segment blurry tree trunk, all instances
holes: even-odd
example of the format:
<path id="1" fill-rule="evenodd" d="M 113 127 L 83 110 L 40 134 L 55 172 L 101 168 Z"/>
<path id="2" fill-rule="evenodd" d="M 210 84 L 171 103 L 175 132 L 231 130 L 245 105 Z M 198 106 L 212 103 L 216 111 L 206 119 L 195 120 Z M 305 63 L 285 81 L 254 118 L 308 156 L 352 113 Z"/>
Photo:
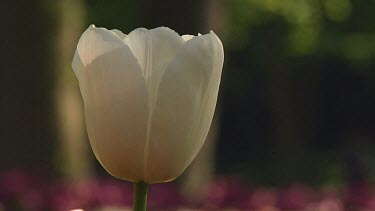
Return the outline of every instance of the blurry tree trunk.
<path id="1" fill-rule="evenodd" d="M 183 3 L 181 1 L 169 0 L 165 0 L 161 3 L 155 0 L 143 0 L 144 4 L 141 10 L 143 15 L 143 24 L 148 28 L 152 28 L 162 26 L 166 26 L 171 28 L 180 34 L 189 34 L 196 35 L 199 33 L 205 34 L 211 29 L 215 31 L 215 33 L 220 33 L 222 26 L 223 8 L 220 0 L 193 0 Z M 198 196 L 198 192 L 202 186 L 212 179 L 214 171 L 216 141 L 219 125 L 219 109 L 216 109 L 215 116 L 210 131 L 201 151 L 188 169 L 182 185 L 183 191 L 187 196 L 193 200 Z"/>
<path id="2" fill-rule="evenodd" d="M 42 1 L 34 0 L 36 1 L 2 1 L 1 5 L 0 22 L 1 29 L 0 38 L 1 42 L 0 51 L 0 160 L 0 171 L 5 169 L 17 167 L 42 167 L 47 169 L 52 166 L 52 154 L 54 146 L 54 126 L 52 123 L 53 112 L 51 108 L 52 102 L 51 90 L 54 72 L 52 66 L 53 55 L 50 41 L 53 30 L 51 22 L 52 18 L 48 12 Z"/>
<path id="3" fill-rule="evenodd" d="M 216 141 L 218 137 L 218 130 L 220 125 L 219 118 L 220 118 L 219 109 L 217 109 L 215 116 L 205 142 L 197 156 L 185 173 L 187 175 L 184 179 L 182 189 L 183 187 L 183 193 L 192 200 L 197 200 L 199 196 L 199 192 L 205 184 L 206 185 L 213 179 L 215 167 L 215 157 Z"/>
<path id="4" fill-rule="evenodd" d="M 298 178 L 302 174 L 294 169 L 304 169 L 309 168 L 306 158 L 308 153 L 308 148 L 304 147 L 313 141 L 316 128 L 317 96 L 318 89 L 316 85 L 316 70 L 312 70 L 308 69 L 299 71 L 286 69 L 284 63 L 287 61 L 274 61 L 272 66 L 268 68 L 266 84 L 268 104 L 272 114 L 272 122 L 271 129 L 273 136 L 274 143 L 273 155 L 272 159 L 275 163 L 276 171 L 283 174 L 280 179 L 284 182 L 290 182 Z M 279 166 L 283 166 L 283 171 L 281 172 Z"/>
<path id="5" fill-rule="evenodd" d="M 71 179 L 76 180 L 82 179 L 88 176 L 91 170 L 91 161 L 89 158 L 89 144 L 87 140 L 85 131 L 83 105 L 77 81 L 72 70 L 71 65 L 72 60 L 78 40 L 84 29 L 85 12 L 84 8 L 83 1 L 79 0 L 61 0 L 59 8 L 59 16 L 58 37 L 56 58 L 58 66 L 56 93 L 56 101 L 58 116 L 58 122 L 60 146 L 58 149 L 59 170 L 66 176 Z"/>

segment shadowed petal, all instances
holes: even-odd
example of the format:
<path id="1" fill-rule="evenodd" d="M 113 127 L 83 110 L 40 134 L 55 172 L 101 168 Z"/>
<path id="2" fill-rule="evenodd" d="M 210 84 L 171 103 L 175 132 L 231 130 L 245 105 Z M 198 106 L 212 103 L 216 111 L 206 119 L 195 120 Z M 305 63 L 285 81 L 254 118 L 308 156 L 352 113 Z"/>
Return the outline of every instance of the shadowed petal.
<path id="1" fill-rule="evenodd" d="M 178 34 L 172 30 L 166 27 L 161 27 L 150 30 L 143 28 L 139 28 L 134 30 L 125 38 L 125 42 L 130 48 L 137 59 L 139 63 L 146 80 L 149 80 L 149 77 L 156 72 L 164 71 L 165 68 L 176 55 L 177 51 L 183 46 L 184 42 L 182 38 Z"/>
<path id="2" fill-rule="evenodd" d="M 158 88 L 167 66 L 175 58 L 177 53 L 184 45 L 184 41 L 177 33 L 170 29 L 165 27 L 161 27 L 150 30 L 140 28 L 133 31 L 125 38 L 125 42 L 130 48 L 137 59 L 141 68 L 143 76 L 144 76 L 148 93 L 148 112 L 149 110 L 147 133 L 145 147 L 143 155 L 144 155 L 144 168 L 146 168 L 145 164 L 148 160 L 149 150 L 150 132 L 153 112 L 158 96 Z M 143 170 L 147 172 L 147 169 Z"/>
<path id="3" fill-rule="evenodd" d="M 82 95 L 84 100 L 85 109 L 86 125 L 91 146 L 98 160 L 107 171 L 115 177 L 131 181 L 139 181 L 143 176 L 143 154 L 146 137 L 146 129 L 148 112 L 147 107 L 147 93 L 144 79 L 141 75 L 141 71 L 136 60 L 128 47 L 124 44 L 122 48 L 118 48 L 95 58 L 91 63 L 87 65 L 79 80 Z"/>
<path id="4" fill-rule="evenodd" d="M 146 181 L 150 183 L 156 183 L 168 181 L 174 179 L 180 175 L 192 161 L 202 146 L 209 130 L 215 109 L 220 81 L 224 56 L 222 43 L 212 31 L 210 34 L 195 37 L 188 41 L 177 55 L 177 56 L 168 67 L 160 84 L 158 97 L 152 121 L 149 157 L 147 164 Z"/>
<path id="5" fill-rule="evenodd" d="M 147 88 L 148 86 L 150 108 L 154 107 L 156 101 L 158 86 L 167 66 L 175 57 L 177 53 L 182 47 L 184 43 L 183 39 L 174 31 L 166 27 L 161 27 L 150 30 L 139 28 L 134 30 L 125 38 L 125 42 L 130 48 L 137 59 L 142 70 L 144 78 L 145 76 Z"/>

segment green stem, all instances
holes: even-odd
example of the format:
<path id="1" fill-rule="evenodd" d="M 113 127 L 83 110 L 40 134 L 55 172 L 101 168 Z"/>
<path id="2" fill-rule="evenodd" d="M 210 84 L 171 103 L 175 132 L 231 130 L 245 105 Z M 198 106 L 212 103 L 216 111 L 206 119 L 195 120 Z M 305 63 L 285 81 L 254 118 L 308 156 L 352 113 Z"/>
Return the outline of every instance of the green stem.
<path id="1" fill-rule="evenodd" d="M 142 182 L 136 182 L 138 183 L 134 183 L 134 211 L 146 211 L 147 203 L 147 196 L 148 186 L 146 183 Z"/>

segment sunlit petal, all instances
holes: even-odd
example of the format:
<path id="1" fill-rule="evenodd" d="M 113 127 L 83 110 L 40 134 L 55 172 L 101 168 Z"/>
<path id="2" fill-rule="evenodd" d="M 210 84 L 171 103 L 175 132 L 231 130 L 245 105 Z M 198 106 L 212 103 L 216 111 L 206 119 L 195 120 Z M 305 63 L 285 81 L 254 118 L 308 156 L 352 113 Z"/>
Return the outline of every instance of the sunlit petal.
<path id="1" fill-rule="evenodd" d="M 119 30 L 115 29 L 112 29 L 111 32 L 115 33 L 117 35 L 122 39 L 125 39 L 127 35 L 123 33 Z"/>
<path id="2" fill-rule="evenodd" d="M 195 37 L 194 35 L 190 35 L 186 34 L 187 35 L 182 35 L 182 38 L 186 41 L 187 41 Z"/>
<path id="3" fill-rule="evenodd" d="M 93 25 L 91 25 L 82 35 L 78 43 L 76 52 L 77 52 L 76 56 L 79 56 L 82 63 L 85 66 L 91 63 L 97 57 L 114 50 L 123 46 L 124 44 L 121 39 L 112 32 L 104 28 L 98 28 Z"/>

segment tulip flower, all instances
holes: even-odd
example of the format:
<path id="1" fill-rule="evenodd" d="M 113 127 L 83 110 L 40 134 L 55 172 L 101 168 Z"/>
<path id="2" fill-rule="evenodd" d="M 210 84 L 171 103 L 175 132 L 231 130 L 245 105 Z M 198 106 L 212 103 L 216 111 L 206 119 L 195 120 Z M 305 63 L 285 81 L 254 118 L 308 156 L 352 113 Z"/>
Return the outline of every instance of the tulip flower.
<path id="1" fill-rule="evenodd" d="M 135 29 L 127 35 L 117 30 L 109 30 L 92 25 L 82 34 L 77 46 L 72 65 L 78 80 L 84 104 L 86 127 L 92 149 L 97 159 L 107 172 L 115 177 L 133 182 L 137 184 L 151 184 L 171 181 L 181 175 L 199 152 L 205 140 L 211 124 L 216 105 L 224 56 L 222 43 L 213 31 L 205 35 L 194 36 L 188 35 L 180 36 L 174 31 L 166 27 L 161 27 L 149 30 L 142 28 Z"/>

